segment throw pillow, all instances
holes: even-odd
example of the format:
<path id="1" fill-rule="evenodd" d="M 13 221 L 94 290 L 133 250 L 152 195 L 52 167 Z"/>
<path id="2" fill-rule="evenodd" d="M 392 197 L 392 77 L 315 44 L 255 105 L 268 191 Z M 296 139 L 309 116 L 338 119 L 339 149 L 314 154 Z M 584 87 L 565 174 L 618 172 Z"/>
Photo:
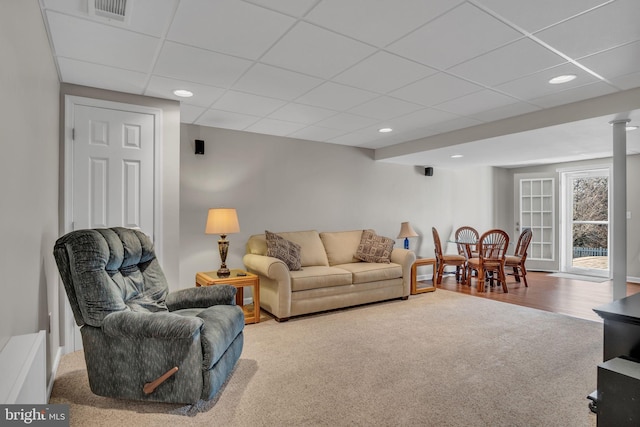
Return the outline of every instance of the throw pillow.
<path id="1" fill-rule="evenodd" d="M 390 257 L 395 241 L 389 237 L 379 236 L 372 230 L 364 230 L 355 257 L 360 260 L 367 262 L 384 263 L 390 263 Z"/>
<path id="2" fill-rule="evenodd" d="M 265 230 L 265 234 L 267 245 L 267 256 L 278 258 L 284 262 L 291 271 L 296 271 L 301 269 L 301 246 L 282 237 L 274 233 Z"/>

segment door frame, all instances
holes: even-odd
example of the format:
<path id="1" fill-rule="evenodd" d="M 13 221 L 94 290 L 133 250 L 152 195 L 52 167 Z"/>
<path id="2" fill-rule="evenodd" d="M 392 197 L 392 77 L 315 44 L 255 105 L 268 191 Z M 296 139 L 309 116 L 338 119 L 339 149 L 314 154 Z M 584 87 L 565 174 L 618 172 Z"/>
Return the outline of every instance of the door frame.
<path id="1" fill-rule="evenodd" d="M 157 258 L 161 260 L 163 255 L 162 222 L 162 175 L 162 110 L 157 108 L 72 95 L 64 95 L 64 141 L 63 194 L 62 229 L 63 235 L 73 230 L 73 143 L 75 118 L 74 111 L 77 105 L 100 108 L 104 108 L 143 114 L 149 114 L 154 117 L 153 134 L 154 147 L 153 172 L 154 182 L 154 210 L 153 241 Z M 60 293 L 65 302 L 63 339 L 64 343 L 64 353 L 72 352 L 78 349 L 79 331 L 76 327 L 73 313 L 61 286 Z"/>
<path id="2" fill-rule="evenodd" d="M 568 175 L 581 173 L 588 174 L 601 171 L 607 174 L 608 180 L 608 247 L 611 248 L 612 230 L 612 170 L 610 165 L 597 164 L 582 167 L 559 169 L 560 179 L 561 183 L 560 210 L 560 221 L 561 225 L 560 234 L 560 271 L 575 274 L 580 274 L 610 278 L 612 274 L 610 252 L 609 250 L 609 269 L 600 271 L 592 269 L 574 267 L 571 265 L 573 260 L 572 251 L 573 243 L 569 237 L 570 220 L 568 218 L 569 210 L 568 203 L 573 203 L 573 200 L 569 200 L 568 179 Z"/>

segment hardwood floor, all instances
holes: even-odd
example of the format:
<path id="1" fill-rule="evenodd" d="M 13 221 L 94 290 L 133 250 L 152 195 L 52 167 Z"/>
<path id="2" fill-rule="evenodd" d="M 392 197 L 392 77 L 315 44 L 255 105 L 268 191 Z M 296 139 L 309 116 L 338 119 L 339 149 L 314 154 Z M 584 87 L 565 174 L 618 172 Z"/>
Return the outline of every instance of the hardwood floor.
<path id="1" fill-rule="evenodd" d="M 591 309 L 612 301 L 612 285 L 611 281 L 599 283 L 554 277 L 542 272 L 528 272 L 527 276 L 529 286 L 525 287 L 522 282 L 518 283 L 513 276 L 508 276 L 507 281 L 509 292 L 504 294 L 501 286 L 491 287 L 487 286 L 487 292 L 477 292 L 474 278 L 473 286 L 463 285 L 456 282 L 454 275 L 445 276 L 437 288 L 464 293 L 471 295 L 563 314 L 585 319 L 597 321 L 603 320 Z M 640 284 L 627 283 L 627 296 L 640 292 Z"/>

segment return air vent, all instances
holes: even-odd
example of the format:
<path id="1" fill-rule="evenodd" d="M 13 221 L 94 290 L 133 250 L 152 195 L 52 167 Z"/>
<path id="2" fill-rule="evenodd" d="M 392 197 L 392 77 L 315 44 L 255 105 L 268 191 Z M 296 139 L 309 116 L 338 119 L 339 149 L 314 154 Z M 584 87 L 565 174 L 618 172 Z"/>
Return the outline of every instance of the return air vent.
<path id="1" fill-rule="evenodd" d="M 121 22 L 128 22 L 131 0 L 88 0 L 88 5 L 89 15 L 104 18 Z"/>

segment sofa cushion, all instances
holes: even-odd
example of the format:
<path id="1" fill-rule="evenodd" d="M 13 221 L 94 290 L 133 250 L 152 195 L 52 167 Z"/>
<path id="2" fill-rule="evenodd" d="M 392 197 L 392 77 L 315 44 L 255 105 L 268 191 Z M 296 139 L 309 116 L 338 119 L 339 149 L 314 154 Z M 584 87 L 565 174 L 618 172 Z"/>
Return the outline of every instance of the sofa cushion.
<path id="1" fill-rule="evenodd" d="M 330 266 L 360 261 L 354 257 L 360 243 L 363 231 L 361 230 L 354 230 L 352 231 L 330 232 L 324 232 L 320 233 L 320 237 L 324 246 Z"/>
<path id="2" fill-rule="evenodd" d="M 398 278 L 402 278 L 402 268 L 399 264 L 391 263 L 374 263 L 356 262 L 358 263 L 353 263 L 337 265 L 336 268 L 340 268 L 351 272 L 353 277 L 353 284 L 372 282 Z"/>
<path id="3" fill-rule="evenodd" d="M 312 266 L 329 266 L 326 253 L 318 232 L 314 230 L 309 231 L 287 232 L 279 232 L 278 235 L 301 246 L 301 267 Z M 261 255 L 266 255 L 267 251 L 266 237 L 263 233 L 262 235 L 252 235 L 247 243 L 247 253 Z"/>
<path id="4" fill-rule="evenodd" d="M 355 257 L 360 260 L 367 262 L 382 263 L 390 263 L 390 258 L 395 242 L 394 240 L 383 236 L 379 236 L 372 230 L 364 230 L 361 237 L 361 240 L 356 252 Z"/>
<path id="5" fill-rule="evenodd" d="M 310 266 L 298 271 L 291 271 L 291 288 L 293 292 L 327 287 L 348 285 L 352 283 L 352 273 L 340 268 L 325 266 Z"/>
<path id="6" fill-rule="evenodd" d="M 274 233 L 265 230 L 265 236 L 267 243 L 267 256 L 278 258 L 284 262 L 291 271 L 301 270 L 301 246 L 282 237 Z"/>

